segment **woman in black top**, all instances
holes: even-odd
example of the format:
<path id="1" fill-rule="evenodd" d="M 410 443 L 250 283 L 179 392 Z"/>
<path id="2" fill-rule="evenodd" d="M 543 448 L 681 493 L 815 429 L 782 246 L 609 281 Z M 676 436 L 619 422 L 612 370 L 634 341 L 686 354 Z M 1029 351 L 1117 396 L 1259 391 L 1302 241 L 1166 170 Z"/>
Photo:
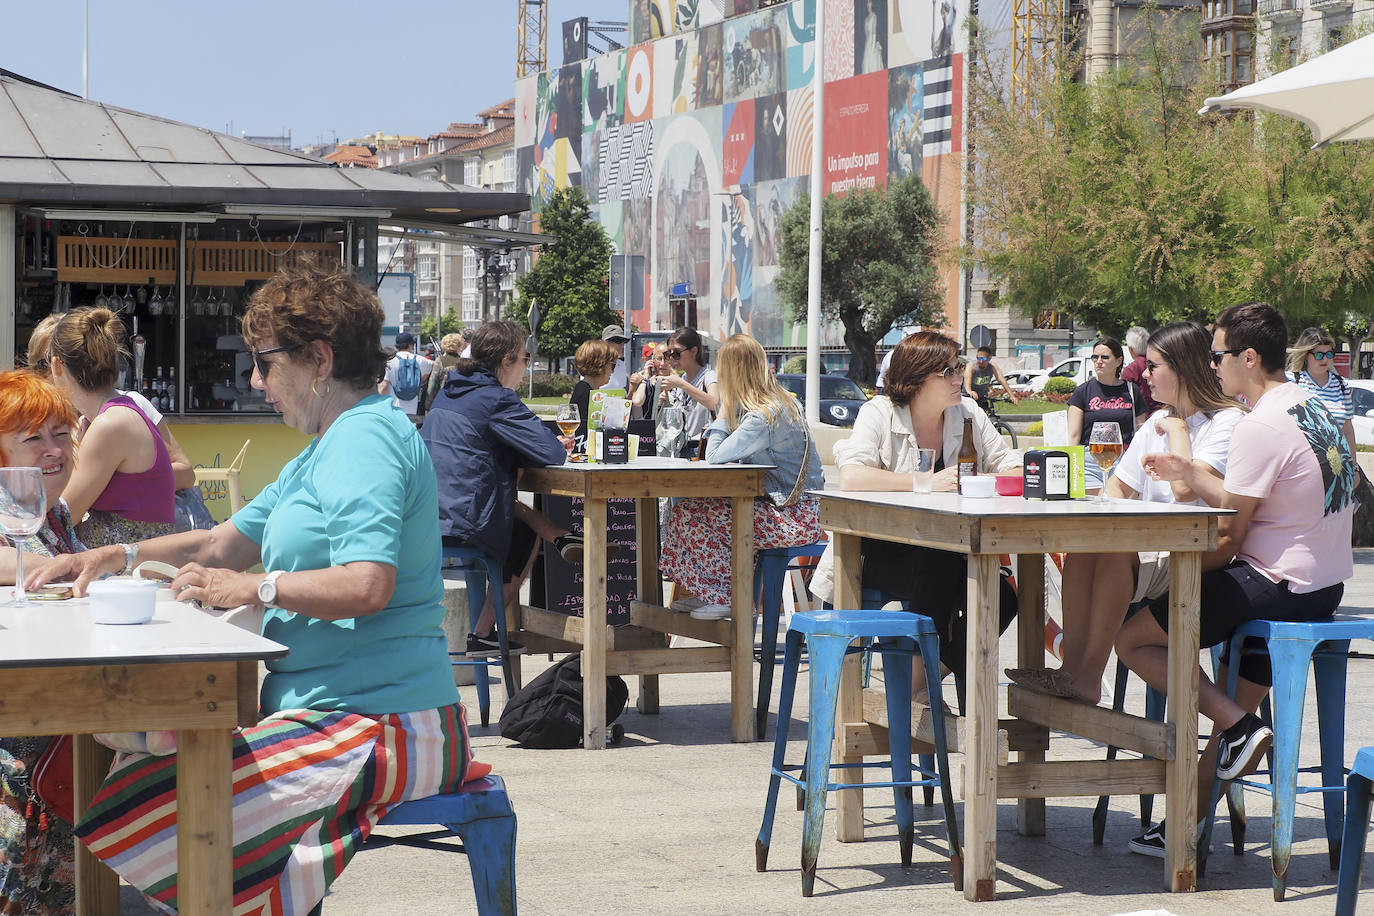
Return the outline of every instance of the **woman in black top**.
<path id="1" fill-rule="evenodd" d="M 1124 358 L 1121 344 L 1113 338 L 1101 337 L 1094 344 L 1092 354 L 1095 375 L 1076 388 L 1070 398 L 1068 410 L 1068 437 L 1070 445 L 1086 445 L 1094 423 L 1101 422 L 1116 422 L 1120 426 L 1123 451 L 1129 445 L 1138 424 L 1147 414 L 1147 407 L 1137 385 L 1120 379 Z M 1105 483 L 1104 474 L 1090 453 L 1085 453 L 1085 487 L 1089 494 L 1098 494 Z"/>

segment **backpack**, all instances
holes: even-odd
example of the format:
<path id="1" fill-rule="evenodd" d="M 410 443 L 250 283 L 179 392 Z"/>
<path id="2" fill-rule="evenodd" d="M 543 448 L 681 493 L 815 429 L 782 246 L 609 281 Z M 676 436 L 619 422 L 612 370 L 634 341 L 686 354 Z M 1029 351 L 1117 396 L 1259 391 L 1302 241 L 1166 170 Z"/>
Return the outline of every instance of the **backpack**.
<path id="1" fill-rule="evenodd" d="M 407 358 L 397 355 L 398 364 L 394 389 L 395 396 L 401 401 L 408 401 L 416 399 L 420 391 L 421 379 L 421 372 L 418 366 L 418 359 L 413 356 Z"/>
<path id="2" fill-rule="evenodd" d="M 573 654 L 566 657 L 524 686 L 509 700 L 499 719 L 500 735 L 529 748 L 575 748 L 581 746 L 583 734 L 583 681 L 580 654 Z M 628 688 L 622 677 L 609 675 L 606 679 L 606 724 L 610 725 L 623 711 L 628 701 Z"/>

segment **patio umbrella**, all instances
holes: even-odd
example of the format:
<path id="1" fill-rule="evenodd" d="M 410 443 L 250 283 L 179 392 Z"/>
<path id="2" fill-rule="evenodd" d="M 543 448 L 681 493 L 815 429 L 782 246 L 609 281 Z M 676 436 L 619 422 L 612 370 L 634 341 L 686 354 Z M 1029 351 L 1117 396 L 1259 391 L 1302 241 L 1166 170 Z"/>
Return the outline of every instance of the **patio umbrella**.
<path id="1" fill-rule="evenodd" d="M 1374 34 L 1351 42 L 1302 64 L 1219 97 L 1207 98 L 1199 114 L 1230 108 L 1253 108 L 1297 118 L 1309 126 L 1316 141 L 1314 149 L 1337 140 L 1374 139 Z"/>

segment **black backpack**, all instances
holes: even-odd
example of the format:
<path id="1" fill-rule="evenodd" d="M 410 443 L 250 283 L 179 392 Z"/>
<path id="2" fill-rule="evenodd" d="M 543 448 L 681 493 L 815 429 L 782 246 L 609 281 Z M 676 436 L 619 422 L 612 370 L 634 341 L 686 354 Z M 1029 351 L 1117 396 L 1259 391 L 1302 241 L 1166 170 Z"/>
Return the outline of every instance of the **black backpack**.
<path id="1" fill-rule="evenodd" d="M 583 680 L 580 654 L 573 654 L 564 658 L 520 689 L 504 708 L 499 720 L 500 735 L 530 748 L 575 748 L 581 746 L 583 733 Z M 628 687 L 621 676 L 607 676 L 606 681 L 606 723 L 608 727 L 623 711 L 628 701 Z"/>

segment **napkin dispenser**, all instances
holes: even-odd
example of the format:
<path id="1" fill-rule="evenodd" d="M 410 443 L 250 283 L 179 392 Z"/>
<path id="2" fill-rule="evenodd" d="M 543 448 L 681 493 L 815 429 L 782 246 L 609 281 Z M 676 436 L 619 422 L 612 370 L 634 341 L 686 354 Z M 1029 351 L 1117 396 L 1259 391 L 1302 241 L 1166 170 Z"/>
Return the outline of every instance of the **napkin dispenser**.
<path id="1" fill-rule="evenodd" d="M 1033 449 L 1025 452 L 1023 462 L 1023 496 L 1027 499 L 1052 500 L 1066 500 L 1070 498 L 1070 482 L 1071 474 L 1070 457 L 1067 451 L 1060 449 Z"/>
<path id="2" fill-rule="evenodd" d="M 606 463 L 627 463 L 629 459 L 629 434 L 625 428 L 605 428 L 600 431 L 599 439 L 600 445 L 599 461 Z"/>

